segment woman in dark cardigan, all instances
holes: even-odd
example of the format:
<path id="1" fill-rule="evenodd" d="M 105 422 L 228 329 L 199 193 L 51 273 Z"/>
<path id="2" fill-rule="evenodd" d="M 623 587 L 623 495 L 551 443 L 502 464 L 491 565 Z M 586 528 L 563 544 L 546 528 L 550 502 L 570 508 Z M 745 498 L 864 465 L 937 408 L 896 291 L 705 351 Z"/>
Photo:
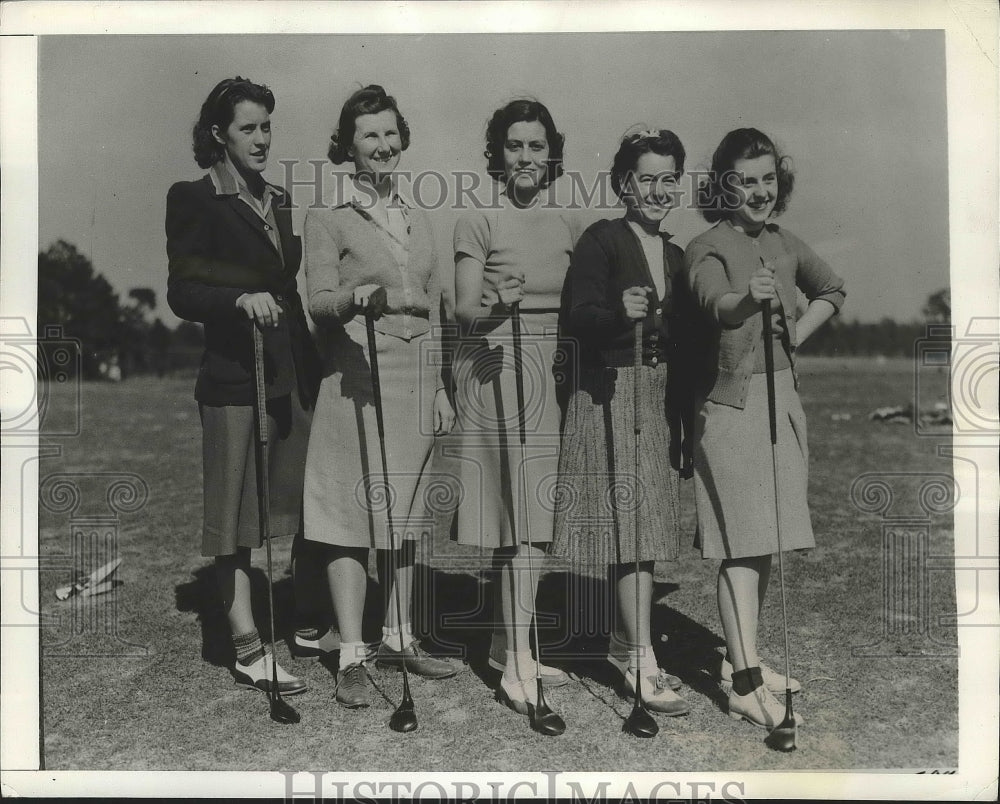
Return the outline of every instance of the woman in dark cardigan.
<path id="1" fill-rule="evenodd" d="M 575 340 L 581 364 L 564 420 L 553 552 L 570 558 L 572 570 L 608 577 L 617 596 L 617 625 L 611 637 L 607 659 L 621 674 L 624 685 L 632 695 L 640 672 L 645 706 L 670 716 L 687 714 L 689 706 L 676 692 L 681 680 L 659 669 L 652 645 L 650 620 L 654 561 L 674 561 L 679 554 L 678 485 L 680 454 L 680 413 L 677 338 L 682 305 L 677 297 L 684 254 L 659 227 L 673 205 L 686 156 L 680 140 L 669 130 L 649 130 L 627 136 L 620 145 L 611 169 L 612 188 L 627 207 L 624 217 L 596 222 L 583 233 L 574 251 L 564 289 L 560 324 L 566 336 Z M 637 380 L 642 424 L 636 478 L 633 421 L 634 387 Z M 642 321 L 642 366 L 634 367 L 634 326 Z M 642 530 L 639 548 L 635 539 L 636 518 Z"/>
<path id="2" fill-rule="evenodd" d="M 209 170 L 199 181 L 174 183 L 167 196 L 166 229 L 169 264 L 168 303 L 176 316 L 204 324 L 205 348 L 195 389 L 203 428 L 204 522 L 201 554 L 215 557 L 216 574 L 236 653 L 234 676 L 239 684 L 269 691 L 272 658 L 264 650 L 252 615 L 249 573 L 251 548 L 261 546 L 254 465 L 252 350 L 251 326 L 258 326 L 263 332 L 266 394 L 271 446 L 269 460 L 271 535 L 296 535 L 296 549 L 301 542 L 301 500 L 306 449 L 319 372 L 318 356 L 310 338 L 295 280 L 300 265 L 301 243 L 292 230 L 288 193 L 263 179 L 271 138 L 270 117 L 275 99 L 268 88 L 238 77 L 220 82 L 207 97 L 193 132 L 194 155 L 199 166 Z M 283 695 L 303 692 L 307 685 L 278 667 L 278 686 Z"/>

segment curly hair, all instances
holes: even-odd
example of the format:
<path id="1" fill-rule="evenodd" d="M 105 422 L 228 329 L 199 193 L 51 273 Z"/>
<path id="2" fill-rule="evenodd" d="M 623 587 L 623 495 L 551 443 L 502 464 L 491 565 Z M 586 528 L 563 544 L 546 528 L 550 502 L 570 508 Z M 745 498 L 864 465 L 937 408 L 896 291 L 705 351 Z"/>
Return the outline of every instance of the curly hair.
<path id="1" fill-rule="evenodd" d="M 340 165 L 353 159 L 349 154 L 352 147 L 356 128 L 356 119 L 363 115 L 374 114 L 391 109 L 395 114 L 401 140 L 402 150 L 406 150 L 410 143 L 410 129 L 398 106 L 394 97 L 387 95 L 382 86 L 371 84 L 354 92 L 343 105 L 340 115 L 337 128 L 331 136 L 327 156 L 333 164 Z"/>
<path id="2" fill-rule="evenodd" d="M 540 122 L 544 128 L 549 149 L 549 155 L 545 183 L 550 183 L 563 174 L 563 155 L 565 139 L 564 135 L 558 132 L 551 115 L 547 107 L 535 99 L 521 98 L 510 102 L 494 112 L 487 126 L 486 135 L 486 148 L 483 155 L 487 158 L 487 173 L 496 181 L 502 184 L 506 183 L 506 172 L 504 164 L 504 147 L 510 127 L 517 122 Z"/>
<path id="3" fill-rule="evenodd" d="M 612 189 L 619 198 L 623 200 L 628 191 L 626 179 L 635 169 L 639 159 L 644 153 L 654 153 L 661 156 L 673 156 L 678 173 L 683 172 L 686 153 L 681 141 L 673 132 L 667 129 L 658 129 L 639 132 L 624 137 L 613 160 L 610 173 Z"/>
<path id="4" fill-rule="evenodd" d="M 794 174 L 790 157 L 781 153 L 769 137 L 755 128 L 741 128 L 728 132 L 714 152 L 709 177 L 698 186 L 697 205 L 703 217 L 711 223 L 730 218 L 733 212 L 741 203 L 734 184 L 736 177 L 734 170 L 735 162 L 741 159 L 753 159 L 768 155 L 773 157 L 776 165 L 778 192 L 772 215 L 776 217 L 785 210 L 794 186 Z"/>
<path id="5" fill-rule="evenodd" d="M 218 126 L 221 131 L 227 129 L 234 119 L 236 105 L 244 101 L 250 101 L 262 105 L 269 114 L 273 112 L 275 105 L 275 100 L 272 92 L 267 86 L 254 83 L 247 79 L 238 76 L 231 79 L 224 79 L 215 86 L 202 105 L 198 121 L 194 125 L 192 133 L 194 158 L 200 168 L 207 168 L 224 158 L 226 148 L 216 140 L 212 133 L 212 126 Z"/>

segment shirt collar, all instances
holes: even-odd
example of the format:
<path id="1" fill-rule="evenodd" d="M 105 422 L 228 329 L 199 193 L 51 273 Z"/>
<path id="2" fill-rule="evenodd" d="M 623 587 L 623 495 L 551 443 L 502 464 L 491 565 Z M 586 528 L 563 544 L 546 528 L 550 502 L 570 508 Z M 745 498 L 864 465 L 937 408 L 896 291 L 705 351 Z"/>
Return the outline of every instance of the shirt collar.
<path id="1" fill-rule="evenodd" d="M 341 173 L 332 184 L 333 190 L 332 196 L 328 201 L 328 205 L 332 208 L 351 206 L 361 212 L 366 212 L 372 207 L 374 190 L 360 187 L 353 176 L 344 177 Z M 391 178 L 390 202 L 394 202 L 407 211 L 414 209 L 416 205 L 408 192 L 400 186 L 398 175 Z"/>
<path id="2" fill-rule="evenodd" d="M 252 195 L 244 179 L 232 165 L 228 158 L 224 157 L 209 168 L 209 174 L 217 195 L 244 195 L 248 197 Z M 277 197 L 281 194 L 278 188 L 265 181 L 264 186 L 264 200 L 268 196 Z"/>

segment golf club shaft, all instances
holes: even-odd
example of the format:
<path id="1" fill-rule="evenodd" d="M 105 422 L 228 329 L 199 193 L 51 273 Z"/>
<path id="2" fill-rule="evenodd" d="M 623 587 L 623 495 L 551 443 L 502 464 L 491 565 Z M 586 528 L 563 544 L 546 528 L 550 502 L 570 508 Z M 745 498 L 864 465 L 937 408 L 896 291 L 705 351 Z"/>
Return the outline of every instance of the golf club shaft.
<path id="1" fill-rule="evenodd" d="M 771 318 L 771 307 L 770 300 L 764 299 L 761 304 L 762 315 L 767 396 L 771 446 L 772 472 L 774 489 L 779 576 L 779 585 L 783 627 L 785 663 L 785 671 L 786 687 L 790 682 L 790 663 L 785 586 L 783 566 L 783 547 L 781 538 L 780 503 L 778 477 L 776 396 L 774 378 L 773 337 Z"/>
<path id="2" fill-rule="evenodd" d="M 402 607 L 399 590 L 394 527 L 392 517 L 392 497 L 388 474 L 382 401 L 374 325 L 374 318 L 367 312 L 365 317 L 370 369 L 384 486 L 384 493 L 386 497 L 386 515 L 388 531 L 390 572 L 392 579 L 397 621 L 397 626 L 400 630 L 400 640 L 401 650 L 405 650 L 402 640 Z M 410 701 L 411 696 L 409 687 L 405 656 L 401 660 L 404 687 L 403 702 Z"/>
<path id="3" fill-rule="evenodd" d="M 524 513 L 524 532 L 528 545 L 528 577 L 530 589 L 535 590 L 532 557 L 533 547 L 527 500 L 526 457 L 526 427 L 523 376 L 523 363 L 521 337 L 520 304 L 516 302 L 511 307 L 511 319 L 516 395 L 516 402 L 518 410 L 519 437 L 521 464 L 519 472 L 521 507 Z M 538 654 L 538 663 L 541 664 L 540 645 L 537 626 L 537 616 L 532 616 L 532 633 Z M 541 674 L 537 675 L 539 699 L 541 703 Z M 515 537 L 518 530 L 515 526 Z"/>
<path id="4" fill-rule="evenodd" d="M 639 457 L 641 426 L 639 397 L 640 393 L 640 374 L 643 361 L 643 319 L 637 319 L 634 324 L 633 397 L 634 461 L 635 504 L 634 515 L 635 567 L 635 622 L 638 627 L 640 603 L 640 527 L 638 503 L 640 467 Z M 641 655 L 636 670 L 635 707 L 642 707 L 641 690 Z M 638 647 L 638 634 L 636 634 Z"/>
<path id="5" fill-rule="evenodd" d="M 272 658 L 272 674 L 270 699 L 280 698 L 277 682 L 277 672 L 273 591 L 272 552 L 270 538 L 269 507 L 269 476 L 268 467 L 269 449 L 268 442 L 269 438 L 264 379 L 264 365 L 263 336 L 256 324 L 251 323 L 254 357 L 255 409 L 256 465 L 260 532 L 266 551 L 271 652 Z"/>

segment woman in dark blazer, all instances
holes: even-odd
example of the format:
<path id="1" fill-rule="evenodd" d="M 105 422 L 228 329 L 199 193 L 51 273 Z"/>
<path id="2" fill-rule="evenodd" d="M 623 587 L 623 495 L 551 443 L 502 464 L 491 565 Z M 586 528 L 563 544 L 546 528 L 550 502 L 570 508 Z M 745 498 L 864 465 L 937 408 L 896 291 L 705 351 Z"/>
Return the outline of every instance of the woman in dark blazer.
<path id="1" fill-rule="evenodd" d="M 296 283 L 301 255 L 301 240 L 292 232 L 289 194 L 262 179 L 271 140 L 270 117 L 275 99 L 268 88 L 238 77 L 220 82 L 207 97 L 193 132 L 193 149 L 198 166 L 209 170 L 201 180 L 174 184 L 167 196 L 166 229 L 169 262 L 168 305 L 178 317 L 204 324 L 205 348 L 195 389 L 203 427 L 204 515 L 202 555 L 214 557 L 217 578 L 237 657 L 233 672 L 238 683 L 267 691 L 271 682 L 270 655 L 265 653 L 252 615 L 249 574 L 251 548 L 261 546 L 254 465 L 252 350 L 251 325 L 263 331 L 265 380 L 271 445 L 269 463 L 271 535 L 297 535 L 295 547 L 301 542 L 301 500 L 306 448 L 320 365 L 308 331 Z M 278 667 L 278 685 L 283 695 L 305 691 L 306 684 Z"/>

